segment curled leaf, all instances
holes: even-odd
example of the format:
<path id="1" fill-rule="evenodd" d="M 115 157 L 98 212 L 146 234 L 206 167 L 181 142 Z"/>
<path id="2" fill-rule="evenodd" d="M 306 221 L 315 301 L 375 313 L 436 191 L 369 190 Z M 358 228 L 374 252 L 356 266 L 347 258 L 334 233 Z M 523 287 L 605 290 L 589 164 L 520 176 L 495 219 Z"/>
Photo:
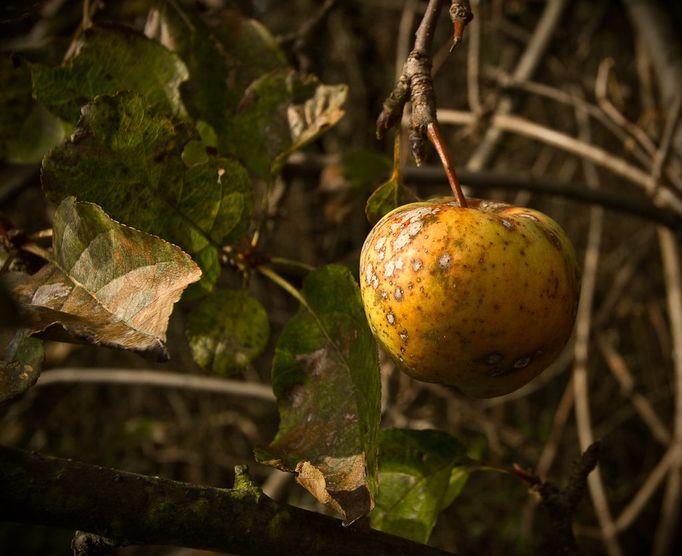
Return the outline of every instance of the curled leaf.
<path id="1" fill-rule="evenodd" d="M 159 238 L 118 223 L 111 219 L 99 206 L 69 197 L 62 202 L 55 213 L 53 242 L 54 260 L 28 279 L 15 287 L 14 292 L 30 322 L 29 332 L 36 333 L 56 326 L 68 334 L 69 339 L 152 354 L 161 359 L 168 358 L 164 343 L 169 318 L 174 305 L 187 285 L 198 280 L 201 272 L 191 258 L 176 246 Z"/>
<path id="2" fill-rule="evenodd" d="M 343 107 L 347 94 L 347 87 L 343 85 L 330 86 L 318 84 L 317 80 L 311 76 L 304 78 L 292 70 L 275 70 L 254 81 L 245 92 L 231 125 L 233 140 L 230 148 L 244 161 L 248 168 L 260 176 L 266 178 L 279 173 L 289 155 L 308 144 L 340 120 L 344 113 Z"/>

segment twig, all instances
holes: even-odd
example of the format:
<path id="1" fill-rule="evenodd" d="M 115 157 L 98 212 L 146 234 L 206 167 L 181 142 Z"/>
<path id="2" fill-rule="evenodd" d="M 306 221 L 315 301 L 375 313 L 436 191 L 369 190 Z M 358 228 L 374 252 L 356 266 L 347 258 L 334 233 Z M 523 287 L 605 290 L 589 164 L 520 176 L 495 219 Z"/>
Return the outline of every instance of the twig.
<path id="1" fill-rule="evenodd" d="M 463 36 L 464 30 L 469 23 L 473 20 L 473 13 L 472 13 L 469 0 L 452 0 L 449 10 L 449 14 L 453 25 L 453 38 L 450 50 L 451 53 L 457 45 L 461 43 Z"/>
<path id="2" fill-rule="evenodd" d="M 573 408 L 574 400 L 574 388 L 572 378 L 568 381 L 561 399 L 555 411 L 550 433 L 536 465 L 535 472 L 539 478 L 546 480 L 557 453 L 566 424 Z M 521 526 L 523 538 L 530 539 L 537 504 L 531 497 L 523 508 Z"/>
<path id="3" fill-rule="evenodd" d="M 673 439 L 671 445 L 672 459 L 661 510 L 661 515 L 655 538 L 653 555 L 662 556 L 669 553 L 676 534 L 678 533 L 682 490 L 682 267 L 679 250 L 674 237 L 669 231 L 661 228 L 659 232 L 659 240 L 666 286 L 668 311 L 669 315 L 673 350 L 672 356 L 674 371 L 674 394 L 675 404 L 673 426 Z"/>
<path id="4" fill-rule="evenodd" d="M 174 388 L 256 398 L 271 402 L 276 401 L 271 386 L 251 382 L 247 382 L 196 375 L 138 369 L 134 370 L 106 368 L 99 369 L 93 368 L 62 368 L 47 371 L 42 374 L 34 386 L 43 387 L 56 384 L 73 383 L 91 383 L 118 384 L 136 386 L 151 386 L 165 388 Z"/>
<path id="5" fill-rule="evenodd" d="M 374 530 L 342 526 L 340 521 L 330 517 L 272 501 L 236 471 L 234 489 L 219 489 L 142 475 L 41 455 L 0 446 L 0 519 L 82 530 L 116 540 L 125 540 L 128 544 L 181 546 L 239 554 L 261 554 L 311 556 L 323 555 L 364 556 L 368 554 L 386 556 L 445 556 L 447 552 Z"/>
<path id="6" fill-rule="evenodd" d="M 616 520 L 615 524 L 618 531 L 625 531 L 634 523 L 641 512 L 662 483 L 672 463 L 673 457 L 673 449 L 668 449 L 663 457 L 656 466 L 650 473 L 647 479 L 620 514 Z"/>
<path id="7" fill-rule="evenodd" d="M 490 123 L 492 127 L 534 139 L 587 159 L 601 166 L 641 187 L 646 191 L 649 190 L 650 178 L 649 174 L 630 164 L 625 160 L 589 143 L 517 116 L 498 114 L 491 117 Z M 438 110 L 438 120 L 443 124 L 448 123 L 462 125 L 470 125 L 475 123 L 476 116 L 468 112 L 449 110 Z M 659 206 L 669 206 L 678 212 L 682 214 L 682 201 L 667 189 L 661 188 L 655 192 L 653 200 Z"/>
<path id="8" fill-rule="evenodd" d="M 637 272 L 639 267 L 651 252 L 649 245 L 656 235 L 656 228 L 651 228 L 647 230 L 640 230 L 631 238 L 625 239 L 620 249 L 625 249 L 628 256 L 616 262 L 615 266 L 619 269 L 614 278 L 607 293 L 598 308 L 594 312 L 593 321 L 593 329 L 602 329 L 608 322 L 614 309 L 621 300 L 623 295 Z M 682 239 L 682 233 L 678 232 L 677 236 Z M 675 220 L 681 218 L 675 215 Z"/>
<path id="9" fill-rule="evenodd" d="M 475 114 L 480 114 L 482 110 L 480 98 L 480 86 L 479 82 L 480 64 L 481 24 L 479 18 L 474 17 L 470 24 L 469 39 L 469 43 L 467 53 L 467 93 L 469 108 Z M 479 0 L 473 0 L 474 12 L 478 12 L 478 8 Z"/>
<path id="10" fill-rule="evenodd" d="M 577 315 L 574 350 L 575 358 L 573 371 L 576 423 L 581 448 L 585 449 L 594 442 L 589 403 L 588 362 L 592 307 L 595 292 L 603 225 L 603 212 L 601 208 L 593 207 L 590 212 L 588 237 L 583 268 L 583 276 Z M 599 470 L 589 476 L 588 484 L 593 503 L 602 532 L 603 541 L 610 556 L 618 556 L 622 554 Z M 589 145 L 590 139 L 589 121 L 586 113 L 578 108 L 576 115 L 581 140 Z M 588 160 L 582 160 L 586 179 L 589 185 L 595 188 L 599 188 L 599 180 L 594 167 Z"/>
<path id="11" fill-rule="evenodd" d="M 595 96 L 599 106 L 603 112 L 610 118 L 612 122 L 626 131 L 630 136 L 634 137 L 651 157 L 656 151 L 656 147 L 653 141 L 641 127 L 629 121 L 613 104 L 608 97 L 608 79 L 615 61 L 611 58 L 606 58 L 600 63 L 595 82 Z"/>
<path id="12" fill-rule="evenodd" d="M 650 191 L 655 191 L 659 185 L 659 181 L 662 171 L 670 154 L 671 150 L 672 142 L 674 135 L 679 123 L 680 113 L 682 106 L 682 96 L 678 96 L 667 118 L 659 147 L 655 155 L 651 169 L 650 187 Z"/>
<path id="13" fill-rule="evenodd" d="M 657 78 L 663 106 L 672 107 L 681 95 L 682 69 L 682 42 L 679 38 L 679 31 L 664 2 L 643 2 L 639 0 L 621 0 L 635 30 L 647 50 Z M 682 153 L 682 128 L 678 128 L 673 139 L 674 153 L 679 157 Z"/>
<path id="14" fill-rule="evenodd" d="M 670 443 L 671 435 L 668 429 L 660 419 L 647 398 L 634 389 L 634 379 L 628 368 L 626 363 L 622 356 L 618 353 L 607 339 L 605 333 L 601 332 L 597 335 L 597 344 L 609 368 L 619 383 L 622 395 L 629 400 L 640 417 L 649 428 L 653 437 L 660 443 L 667 447 Z"/>
<path id="15" fill-rule="evenodd" d="M 573 514 L 586 489 L 587 482 L 598 462 L 600 447 L 599 442 L 594 442 L 585 449 L 580 459 L 574 464 L 565 487 L 561 489 L 549 481 L 541 481 L 535 476 L 528 476 L 527 480 L 531 485 L 531 491 L 540 496 L 541 504 L 548 512 L 554 527 L 550 541 L 554 546 L 553 554 L 570 555 L 577 555 L 578 551 L 572 527 L 572 520 Z"/>
<path id="16" fill-rule="evenodd" d="M 545 51 L 548 46 L 565 8 L 569 0 L 549 0 L 529 42 L 513 73 L 514 81 L 526 81 L 532 76 Z M 502 136 L 502 128 L 493 127 L 488 129 L 483 139 L 471 156 L 466 166 L 470 170 L 479 170 L 488 165 Z M 511 98 L 505 95 L 500 100 L 495 110 L 495 115 L 504 115 L 510 113 L 513 109 L 514 104 Z"/>
<path id="17" fill-rule="evenodd" d="M 602 125 L 621 141 L 624 147 L 631 151 L 639 163 L 646 167 L 650 166 L 656 151 L 656 147 L 652 140 L 645 134 L 646 139 L 635 137 L 636 131 L 644 133 L 641 127 L 633 124 L 634 129 L 620 126 L 605 114 L 601 108 L 581 98 L 549 85 L 532 81 L 518 82 L 514 81 L 512 77 L 498 68 L 486 68 L 487 73 L 491 74 L 504 88 L 518 89 L 553 100 L 560 103 L 582 108 L 587 111 L 589 115 Z M 665 176 L 677 189 L 682 190 L 682 178 L 673 166 L 669 164 L 664 167 Z M 643 141 L 646 146 L 639 143 Z"/>

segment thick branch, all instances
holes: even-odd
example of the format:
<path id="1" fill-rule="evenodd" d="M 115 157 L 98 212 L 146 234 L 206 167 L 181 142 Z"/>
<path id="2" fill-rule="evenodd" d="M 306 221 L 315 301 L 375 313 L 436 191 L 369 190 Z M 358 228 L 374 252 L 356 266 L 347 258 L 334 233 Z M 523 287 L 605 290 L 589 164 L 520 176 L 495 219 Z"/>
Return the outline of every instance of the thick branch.
<path id="1" fill-rule="evenodd" d="M 352 527 L 344 528 L 339 521 L 330 517 L 275 502 L 255 488 L 241 484 L 230 490 L 200 486 L 104 468 L 0 446 L 0 520 L 24 522 L 91 532 L 122 543 L 148 545 L 153 544 L 172 545 L 240 554 L 257 554 L 338 555 L 435 556 L 449 553 L 374 530 Z"/>

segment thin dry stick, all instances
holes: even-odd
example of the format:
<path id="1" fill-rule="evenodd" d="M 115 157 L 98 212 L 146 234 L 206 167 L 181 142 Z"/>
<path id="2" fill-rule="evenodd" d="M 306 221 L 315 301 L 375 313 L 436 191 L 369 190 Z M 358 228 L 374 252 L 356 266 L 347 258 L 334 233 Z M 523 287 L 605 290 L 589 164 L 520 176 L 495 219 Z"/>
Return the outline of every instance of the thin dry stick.
<path id="1" fill-rule="evenodd" d="M 474 18 L 469 25 L 469 41 L 467 53 L 467 89 L 468 103 L 470 108 L 473 113 L 478 115 L 482 112 L 482 108 L 480 100 L 479 75 L 480 71 L 480 53 L 481 25 L 478 8 L 479 0 L 472 0 L 471 5 Z"/>
<path id="2" fill-rule="evenodd" d="M 673 425 L 672 460 L 661 511 L 661 518 L 655 535 L 654 556 L 663 556 L 669 553 L 676 534 L 678 533 L 682 492 L 682 267 L 677 243 L 673 234 L 664 228 L 659 228 L 659 242 L 663 264 L 667 295 L 667 301 L 673 349 L 675 412 Z"/>
<path id="3" fill-rule="evenodd" d="M 611 58 L 606 58 L 600 63 L 595 84 L 595 94 L 598 104 L 601 109 L 611 120 L 615 124 L 623 129 L 630 135 L 636 139 L 649 155 L 653 155 L 656 151 L 656 147 L 653 141 L 641 127 L 629 121 L 613 104 L 608 97 L 608 80 L 615 61 Z"/>
<path id="4" fill-rule="evenodd" d="M 587 244 L 583 270 L 583 278 L 577 315 L 575 339 L 575 360 L 573 372 L 573 378 L 575 401 L 575 409 L 578 437 L 583 451 L 595 442 L 591 421 L 589 401 L 588 366 L 592 306 L 595 291 L 602 235 L 603 211 L 602 207 L 592 207 L 590 211 L 590 219 Z M 622 552 L 618 541 L 616 528 L 612 518 L 601 477 L 600 469 L 598 468 L 588 476 L 588 486 L 601 529 L 603 541 L 610 556 L 620 556 Z M 589 119 L 585 111 L 578 109 L 576 113 L 581 140 L 589 145 L 590 139 Z M 586 160 L 582 160 L 587 184 L 595 188 L 599 186 L 599 181 L 595 167 Z"/>
<path id="5" fill-rule="evenodd" d="M 658 151 L 656 152 L 651 170 L 650 189 L 654 190 L 659 186 L 658 182 L 660 178 L 662 170 L 670 154 L 673 137 L 679 121 L 680 115 L 680 111 L 682 107 L 682 97 L 678 96 L 675 101 L 674 105 L 667 119 Z"/>
<path id="6" fill-rule="evenodd" d="M 589 143 L 527 120 L 519 116 L 507 115 L 494 115 L 490 122 L 493 127 L 537 140 L 556 147 L 589 160 L 601 166 L 639 186 L 646 190 L 650 189 L 650 175 L 630 164 L 625 160 Z M 476 116 L 467 111 L 438 110 L 438 121 L 443 124 L 471 125 L 476 121 Z M 660 206 L 668 206 L 678 212 L 682 213 L 682 200 L 672 195 L 669 190 L 661 188 L 656 191 L 653 201 Z"/>
<path id="7" fill-rule="evenodd" d="M 536 470 L 536 474 L 545 481 L 557 454 L 559 445 L 567 422 L 574 404 L 575 395 L 572 377 L 567 384 L 564 392 L 555 412 L 552 428 L 547 442 L 544 447 L 537 464 Z"/>
<path id="8" fill-rule="evenodd" d="M 668 449 L 663 457 L 651 472 L 646 480 L 632 499 L 616 520 L 616 527 L 618 531 L 625 531 L 634 523 L 653 495 L 662 483 L 672 463 L 673 457 L 673 449 Z"/>
<path id="9" fill-rule="evenodd" d="M 44 372 L 36 382 L 36 386 L 41 387 L 62 383 L 98 383 L 151 386 L 199 391 L 257 398 L 272 402 L 276 400 L 271 387 L 267 385 L 196 375 L 138 369 L 90 368 L 62 368 Z"/>
<path id="10" fill-rule="evenodd" d="M 666 447 L 670 445 L 671 435 L 668 429 L 658 416 L 649 400 L 634 389 L 635 381 L 624 359 L 615 349 L 607 339 L 605 333 L 601 332 L 597 336 L 597 344 L 609 368 L 621 387 L 621 392 L 630 402 L 643 421 L 649 428 L 653 437 L 660 443 Z"/>
<path id="11" fill-rule="evenodd" d="M 547 5 L 521 58 L 513 74 L 514 79 L 518 81 L 524 81 L 530 78 L 534 72 L 544 53 L 561 18 L 563 12 L 569 0 L 550 0 Z M 487 166 L 502 135 L 500 128 L 492 127 L 486 133 L 484 138 L 470 158 L 466 167 L 471 170 L 478 170 Z M 513 108 L 513 103 L 510 97 L 504 96 L 500 101 L 494 113 L 501 115 L 510 113 Z"/>
<path id="12" fill-rule="evenodd" d="M 486 68 L 486 71 L 504 87 L 518 89 L 550 99 L 560 103 L 575 107 L 579 106 L 587 111 L 589 115 L 611 132 L 625 146 L 630 150 L 639 163 L 650 168 L 656 149 L 655 145 L 650 140 L 645 149 L 628 129 L 619 126 L 611 119 L 605 115 L 604 111 L 595 105 L 581 98 L 546 84 L 533 81 L 515 82 L 510 75 L 497 68 Z M 682 178 L 671 165 L 666 165 L 664 171 L 666 178 L 679 189 L 682 190 Z M 637 130 L 641 130 L 640 126 L 635 126 Z M 628 147 L 629 143 L 633 145 Z"/>

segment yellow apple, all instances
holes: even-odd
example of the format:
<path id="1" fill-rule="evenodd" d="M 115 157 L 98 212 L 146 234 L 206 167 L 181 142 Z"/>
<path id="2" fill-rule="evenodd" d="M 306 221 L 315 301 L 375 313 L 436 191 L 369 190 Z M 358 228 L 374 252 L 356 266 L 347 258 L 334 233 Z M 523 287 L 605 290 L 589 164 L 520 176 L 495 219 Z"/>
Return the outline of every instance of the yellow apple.
<path id="1" fill-rule="evenodd" d="M 484 398 L 502 395 L 518 389 L 542 372 L 557 356 L 569 338 L 574 324 L 579 290 L 579 271 L 574 250 L 565 233 L 555 221 L 538 211 L 488 201 L 470 200 L 468 208 L 463 208 L 452 198 L 403 205 L 383 217 L 370 232 L 363 246 L 360 262 L 361 295 L 370 326 L 376 338 L 403 371 L 416 379 L 455 386 L 470 396 Z"/>

